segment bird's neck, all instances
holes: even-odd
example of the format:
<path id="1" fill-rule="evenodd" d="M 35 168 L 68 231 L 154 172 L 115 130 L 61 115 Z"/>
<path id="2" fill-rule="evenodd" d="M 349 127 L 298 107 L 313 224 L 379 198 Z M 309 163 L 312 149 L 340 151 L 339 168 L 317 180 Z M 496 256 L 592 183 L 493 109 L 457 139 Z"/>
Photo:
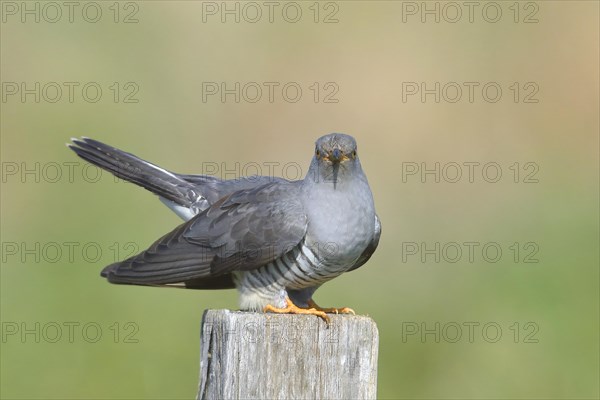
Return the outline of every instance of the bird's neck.
<path id="1" fill-rule="evenodd" d="M 359 186 L 365 185 L 368 187 L 366 176 L 364 174 L 359 161 L 357 160 L 355 165 L 349 167 L 342 165 L 339 166 L 336 176 L 335 183 L 333 177 L 333 166 L 321 167 L 314 158 L 304 180 L 304 184 L 310 187 L 314 187 L 318 186 L 320 190 L 328 189 L 345 191 L 346 190 L 352 190 Z M 322 171 L 321 168 L 327 168 Z"/>

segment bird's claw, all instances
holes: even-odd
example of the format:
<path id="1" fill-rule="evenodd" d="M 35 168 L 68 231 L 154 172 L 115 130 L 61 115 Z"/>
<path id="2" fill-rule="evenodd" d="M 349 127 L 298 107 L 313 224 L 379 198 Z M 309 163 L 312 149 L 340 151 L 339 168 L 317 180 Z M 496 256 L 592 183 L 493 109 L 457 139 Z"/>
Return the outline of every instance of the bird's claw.
<path id="1" fill-rule="evenodd" d="M 329 326 L 330 320 L 325 311 L 314 308 L 301 308 L 295 305 L 290 299 L 286 297 L 285 299 L 286 303 L 286 308 L 281 308 L 275 307 L 269 304 L 263 308 L 263 312 L 269 312 L 283 314 L 296 314 L 313 315 L 322 318 Z"/>
<path id="2" fill-rule="evenodd" d="M 355 311 L 352 309 L 347 307 L 339 308 L 331 307 L 333 308 L 324 308 L 317 305 L 312 299 L 307 302 L 307 303 L 310 308 L 327 313 L 342 314 L 349 314 L 356 315 Z"/>

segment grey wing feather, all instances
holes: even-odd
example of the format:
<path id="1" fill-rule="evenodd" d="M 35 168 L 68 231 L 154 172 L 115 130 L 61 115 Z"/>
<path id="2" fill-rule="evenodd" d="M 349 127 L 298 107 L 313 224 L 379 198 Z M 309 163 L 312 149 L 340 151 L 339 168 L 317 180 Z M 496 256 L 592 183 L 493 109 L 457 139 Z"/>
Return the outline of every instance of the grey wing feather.
<path id="1" fill-rule="evenodd" d="M 370 258 L 375 251 L 378 246 L 381 233 L 381 224 L 379 219 L 377 215 L 375 215 L 375 230 L 373 238 L 367 247 L 363 252 L 359 258 L 355 263 L 348 271 L 348 272 L 356 269 L 360 267 L 366 263 Z"/>
<path id="2" fill-rule="evenodd" d="M 235 179 L 227 180 L 223 180 L 212 176 L 204 175 L 191 175 L 177 174 L 178 177 L 195 186 L 202 195 L 206 197 L 211 204 L 217 201 L 223 197 L 236 191 L 244 190 L 254 188 L 275 182 L 286 183 L 291 182 L 282 178 L 269 176 L 259 176 L 239 177 Z"/>
<path id="3" fill-rule="evenodd" d="M 127 260 L 106 267 L 102 273 L 110 282 L 147 285 L 171 284 L 193 280 L 200 286 L 203 279 L 209 280 L 238 271 L 255 269 L 282 256 L 300 243 L 306 234 L 307 226 L 307 219 L 301 203 L 298 199 L 298 186 L 290 183 L 284 184 L 273 182 L 253 189 L 237 191 L 221 199 L 200 214 L 177 228 L 157 241 L 147 250 Z"/>

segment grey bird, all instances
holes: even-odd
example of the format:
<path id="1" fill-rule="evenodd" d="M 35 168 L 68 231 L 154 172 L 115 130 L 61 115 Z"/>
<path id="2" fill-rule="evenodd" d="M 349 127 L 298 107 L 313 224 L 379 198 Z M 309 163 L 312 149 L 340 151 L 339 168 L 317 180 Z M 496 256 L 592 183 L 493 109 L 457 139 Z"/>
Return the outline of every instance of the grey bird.
<path id="1" fill-rule="evenodd" d="M 237 288 L 240 294 L 240 308 L 245 310 L 316 315 L 328 321 L 326 313 L 355 312 L 349 308 L 321 308 L 313 301 L 313 293 L 324 283 L 346 272 L 354 270 L 366 263 L 377 248 L 381 232 L 381 224 L 376 213 L 372 194 L 358 157 L 356 141 L 348 134 L 334 133 L 318 138 L 310 167 L 304 179 L 295 181 L 267 176 L 256 176 L 227 180 L 205 175 L 184 175 L 170 172 L 135 156 L 90 138 L 74 139 L 68 146 L 85 160 L 123 179 L 141 186 L 159 196 L 160 200 L 186 221 L 138 255 L 105 267 L 100 274 L 112 283 L 157 286 L 171 286 L 195 289 L 224 289 Z"/>

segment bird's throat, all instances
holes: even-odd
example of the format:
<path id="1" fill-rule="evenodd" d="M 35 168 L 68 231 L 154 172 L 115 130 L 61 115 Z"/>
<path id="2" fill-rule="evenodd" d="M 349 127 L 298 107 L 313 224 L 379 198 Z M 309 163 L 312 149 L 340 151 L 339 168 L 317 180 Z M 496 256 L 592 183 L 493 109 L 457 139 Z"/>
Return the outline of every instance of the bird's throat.
<path id="1" fill-rule="evenodd" d="M 332 165 L 333 171 L 333 175 L 332 173 L 334 190 L 337 188 L 337 184 L 338 174 L 340 165 L 339 163 L 335 163 Z"/>

